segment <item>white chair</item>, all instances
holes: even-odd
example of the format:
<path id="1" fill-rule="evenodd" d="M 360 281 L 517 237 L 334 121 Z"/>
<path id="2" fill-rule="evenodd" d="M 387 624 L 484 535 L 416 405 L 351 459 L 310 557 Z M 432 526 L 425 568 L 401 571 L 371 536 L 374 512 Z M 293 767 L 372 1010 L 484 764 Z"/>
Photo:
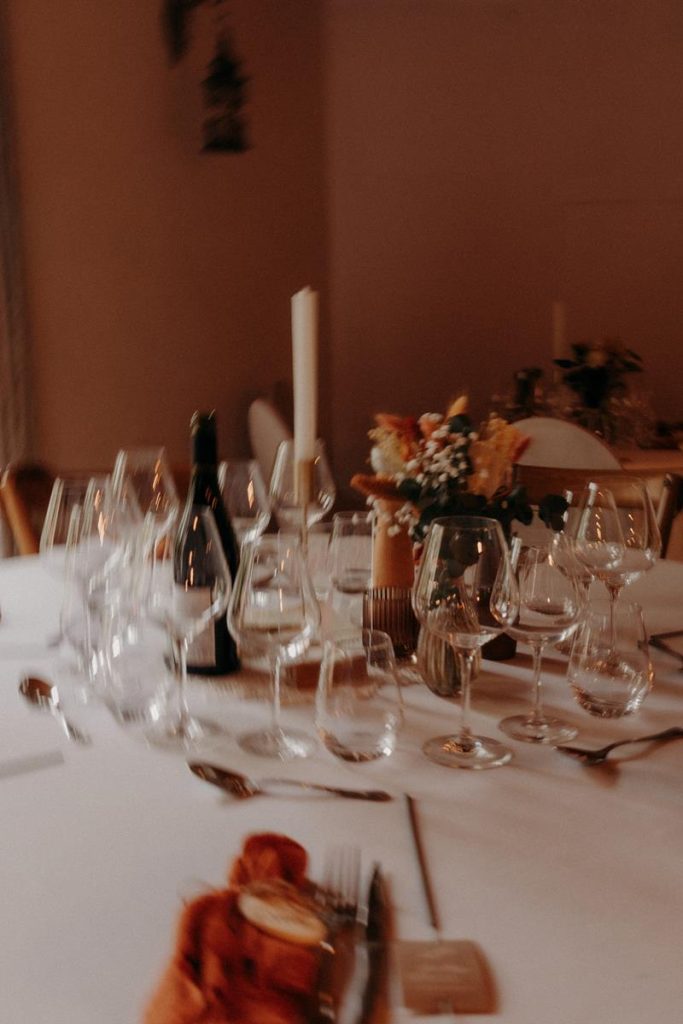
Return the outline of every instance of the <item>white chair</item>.
<path id="1" fill-rule="evenodd" d="M 619 461 L 610 448 L 595 435 L 587 430 L 574 424 L 554 418 L 538 416 L 526 418 L 515 422 L 514 426 L 523 434 L 532 440 L 518 461 L 520 465 L 525 465 L 577 469 L 621 469 Z"/>
<path id="2" fill-rule="evenodd" d="M 282 441 L 292 439 L 292 433 L 287 423 L 272 402 L 263 398 L 258 398 L 251 403 L 248 413 L 248 428 L 252 453 L 260 466 L 263 478 L 267 485 L 271 475 L 276 453 L 279 445 Z"/>

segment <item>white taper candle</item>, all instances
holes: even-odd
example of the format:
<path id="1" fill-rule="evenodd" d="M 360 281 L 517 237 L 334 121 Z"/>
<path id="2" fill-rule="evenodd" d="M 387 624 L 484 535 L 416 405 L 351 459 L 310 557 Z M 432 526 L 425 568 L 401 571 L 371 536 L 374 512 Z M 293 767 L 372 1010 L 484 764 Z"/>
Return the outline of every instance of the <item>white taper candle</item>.
<path id="1" fill-rule="evenodd" d="M 294 462 L 310 461 L 314 459 L 317 426 L 318 318 L 318 294 L 306 286 L 294 295 L 291 300 L 294 414 Z"/>

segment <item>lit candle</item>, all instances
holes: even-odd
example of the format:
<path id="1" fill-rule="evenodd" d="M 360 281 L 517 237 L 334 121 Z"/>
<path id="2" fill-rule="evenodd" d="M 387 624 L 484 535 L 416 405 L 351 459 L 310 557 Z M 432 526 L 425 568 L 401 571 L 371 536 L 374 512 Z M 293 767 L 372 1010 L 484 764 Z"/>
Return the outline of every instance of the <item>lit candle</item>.
<path id="1" fill-rule="evenodd" d="M 560 300 L 553 302 L 552 313 L 552 349 L 553 359 L 562 359 L 567 357 L 566 346 L 566 310 L 565 303 Z"/>
<path id="2" fill-rule="evenodd" d="M 318 294 L 306 286 L 294 295 L 291 300 L 292 330 L 294 421 L 294 454 L 295 464 L 314 460 L 317 422 L 317 381 L 318 357 L 317 348 Z"/>

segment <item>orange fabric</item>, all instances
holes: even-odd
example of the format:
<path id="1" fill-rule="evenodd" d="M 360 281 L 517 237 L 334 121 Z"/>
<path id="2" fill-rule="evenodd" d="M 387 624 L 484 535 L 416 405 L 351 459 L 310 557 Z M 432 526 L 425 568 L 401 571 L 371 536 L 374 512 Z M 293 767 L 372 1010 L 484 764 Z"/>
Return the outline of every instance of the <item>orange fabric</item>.
<path id="1" fill-rule="evenodd" d="M 254 881 L 281 878 L 299 887 L 305 887 L 306 851 L 291 839 L 274 834 L 258 834 L 247 838 L 241 855 L 233 864 L 229 873 L 229 888 L 205 894 L 185 907 L 180 917 L 173 956 L 144 1014 L 144 1024 L 304 1024 L 308 1017 L 308 1002 L 315 988 L 318 966 L 317 949 L 292 944 L 265 934 L 245 920 L 238 910 L 237 901 L 240 888 Z"/>

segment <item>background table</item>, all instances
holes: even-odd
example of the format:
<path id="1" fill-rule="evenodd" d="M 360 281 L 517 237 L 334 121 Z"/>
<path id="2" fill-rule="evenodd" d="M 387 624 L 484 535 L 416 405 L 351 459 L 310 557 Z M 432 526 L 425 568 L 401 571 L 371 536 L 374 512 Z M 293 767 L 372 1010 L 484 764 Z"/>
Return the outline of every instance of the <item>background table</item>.
<path id="1" fill-rule="evenodd" d="M 7 561 L 0 569 L 0 758 L 61 748 L 64 765 L 0 781 L 2 912 L 0 943 L 0 1017 L 8 1022 L 30 1021 L 62 1024 L 135 1024 L 169 954 L 181 899 L 221 882 L 246 833 L 267 829 L 289 833 L 310 850 L 313 876 L 319 873 L 328 843 L 359 841 L 366 871 L 380 859 L 391 882 L 399 937 L 430 938 L 402 793 L 416 796 L 446 937 L 476 940 L 488 958 L 499 993 L 499 1013 L 476 1019 L 518 1024 L 586 1024 L 668 1024 L 679 1019 L 683 993 L 680 953 L 683 946 L 682 791 L 683 742 L 672 742 L 644 756 L 638 748 L 617 767 L 592 771 L 552 750 L 514 742 L 513 764 L 487 773 L 452 770 L 428 763 L 420 753 L 421 742 L 454 724 L 459 710 L 418 686 L 406 687 L 407 720 L 398 751 L 392 759 L 365 766 L 342 765 L 322 750 L 311 760 L 281 767 L 295 777 L 388 787 L 397 799 L 380 805 L 322 797 L 258 798 L 238 804 L 191 775 L 181 757 L 153 750 L 119 727 L 103 707 L 92 707 L 74 715 L 95 741 L 87 749 L 68 744 L 56 721 L 29 708 L 16 693 L 21 672 L 56 673 L 56 655 L 41 645 L 57 624 L 58 589 L 33 559 Z M 637 718 L 602 723 L 581 711 L 570 699 L 560 657 L 547 662 L 548 701 L 576 722 L 587 745 L 683 723 L 683 676 L 669 656 L 655 652 L 658 683 Z M 522 654 L 512 663 L 486 665 L 473 693 L 475 728 L 495 735 L 498 718 L 526 706 L 530 698 L 530 658 Z M 275 765 L 245 756 L 237 746 L 233 734 L 266 718 L 266 706 L 257 701 L 238 701 L 200 682 L 192 690 L 196 706 L 217 713 L 227 732 L 210 750 L 223 764 L 270 775 Z M 683 566 L 663 563 L 630 590 L 645 602 L 652 629 L 683 628 Z M 309 704 L 285 712 L 313 729 Z M 410 1019 L 397 1007 L 393 1020 Z"/>

